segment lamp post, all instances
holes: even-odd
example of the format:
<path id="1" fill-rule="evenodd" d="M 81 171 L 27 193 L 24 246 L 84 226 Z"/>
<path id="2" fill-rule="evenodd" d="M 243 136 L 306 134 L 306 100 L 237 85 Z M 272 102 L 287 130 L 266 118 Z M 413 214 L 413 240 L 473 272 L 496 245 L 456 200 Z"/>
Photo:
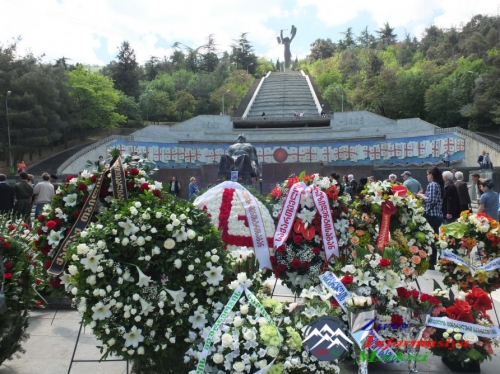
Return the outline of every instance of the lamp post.
<path id="1" fill-rule="evenodd" d="M 9 158 L 9 164 L 10 172 L 13 173 L 13 164 L 11 148 L 10 126 L 8 110 L 8 96 L 11 95 L 11 91 L 7 91 L 5 101 L 6 111 L 7 131 L 8 138 Z"/>
<path id="2" fill-rule="evenodd" d="M 229 89 L 225 91 L 222 95 L 222 111 L 223 115 L 225 115 L 224 102 L 224 95 L 229 92 L 231 91 Z"/>
<path id="3" fill-rule="evenodd" d="M 248 73 L 248 69 L 250 65 L 251 67 L 254 63 L 253 62 L 248 65 L 247 66 L 247 75 Z"/>

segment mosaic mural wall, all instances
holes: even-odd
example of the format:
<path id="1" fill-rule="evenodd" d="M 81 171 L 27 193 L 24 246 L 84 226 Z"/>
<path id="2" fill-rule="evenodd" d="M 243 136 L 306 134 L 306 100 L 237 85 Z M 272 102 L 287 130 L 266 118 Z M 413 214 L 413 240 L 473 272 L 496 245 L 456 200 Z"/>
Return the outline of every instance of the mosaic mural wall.
<path id="1" fill-rule="evenodd" d="M 254 143 L 260 163 L 322 162 L 326 165 L 338 166 L 355 164 L 362 165 L 386 165 L 407 164 L 438 163 L 447 151 L 451 153 L 451 161 L 459 161 L 465 158 L 465 143 L 464 139 L 454 134 L 442 134 L 429 136 L 383 140 L 371 140 L 339 142 L 326 142 L 291 144 Z M 115 141 L 107 150 L 117 148 L 127 153 L 133 153 L 146 154 L 148 158 L 156 162 L 160 168 L 171 168 L 194 167 L 205 164 L 219 163 L 221 155 L 227 154 L 229 144 L 211 143 L 189 144 Z"/>

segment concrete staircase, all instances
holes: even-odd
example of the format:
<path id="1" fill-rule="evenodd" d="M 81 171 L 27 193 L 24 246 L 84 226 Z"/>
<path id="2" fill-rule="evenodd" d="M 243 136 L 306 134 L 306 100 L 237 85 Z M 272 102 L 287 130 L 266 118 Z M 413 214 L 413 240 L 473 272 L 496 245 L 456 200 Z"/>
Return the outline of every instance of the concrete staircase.
<path id="1" fill-rule="evenodd" d="M 272 72 L 263 82 L 254 100 L 248 113 L 247 118 L 262 118 L 262 113 L 265 112 L 267 118 L 294 118 L 294 111 L 303 112 L 306 118 L 319 118 L 318 108 L 307 78 L 299 72 Z"/>

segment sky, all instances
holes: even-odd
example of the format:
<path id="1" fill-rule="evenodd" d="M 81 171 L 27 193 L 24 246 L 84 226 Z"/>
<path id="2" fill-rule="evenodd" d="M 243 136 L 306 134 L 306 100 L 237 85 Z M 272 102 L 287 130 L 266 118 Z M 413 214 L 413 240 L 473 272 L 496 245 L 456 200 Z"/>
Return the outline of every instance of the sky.
<path id="1" fill-rule="evenodd" d="M 373 34 L 387 22 L 393 28 L 401 41 L 407 33 L 420 39 L 425 28 L 433 24 L 441 28 L 460 27 L 476 14 L 491 15 L 500 15 L 500 2 L 495 0 L 287 0 L 62 0 L 0 0 L 0 43 L 6 45 L 19 36 L 23 39 L 18 45 L 18 53 L 23 55 L 30 51 L 37 56 L 43 56 L 42 61 L 49 63 L 64 56 L 72 63 L 78 62 L 87 65 L 106 65 L 116 57 L 120 44 L 125 40 L 129 41 L 136 54 L 137 61 L 142 65 L 153 56 L 160 57 L 171 55 L 173 43 L 179 42 L 194 49 L 204 44 L 210 34 L 214 35 L 219 51 L 230 50 L 229 45 L 243 33 L 248 33 L 247 38 L 254 47 L 254 54 L 274 61 L 278 58 L 283 61 L 283 46 L 279 45 L 276 38 L 282 29 L 284 36 L 288 36 L 292 25 L 297 28 L 297 33 L 291 44 L 292 58 L 303 58 L 309 53 L 311 44 L 317 39 L 329 38 L 335 42 L 342 38 L 347 28 L 351 27 L 356 36 L 367 27 L 369 32 Z"/>

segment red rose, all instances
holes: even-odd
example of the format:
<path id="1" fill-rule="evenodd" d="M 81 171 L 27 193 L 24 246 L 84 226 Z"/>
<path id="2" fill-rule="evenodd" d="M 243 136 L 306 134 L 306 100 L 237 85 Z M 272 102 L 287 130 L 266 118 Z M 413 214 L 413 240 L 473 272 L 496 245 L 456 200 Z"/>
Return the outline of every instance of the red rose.
<path id="1" fill-rule="evenodd" d="M 410 296 L 410 292 L 403 287 L 398 287 L 397 289 L 397 293 L 399 297 L 405 298 L 409 298 Z"/>
<path id="2" fill-rule="evenodd" d="M 35 282 L 37 285 L 41 284 L 42 280 L 41 282 L 41 279 L 37 278 Z"/>
<path id="3" fill-rule="evenodd" d="M 9 248 L 11 245 L 11 243 L 7 241 L 6 241 L 2 243 L 2 247 L 5 248 Z"/>
<path id="4" fill-rule="evenodd" d="M 275 256 L 270 256 L 270 261 L 272 264 L 276 264 L 277 262 L 277 260 Z"/>
<path id="5" fill-rule="evenodd" d="M 94 184 L 96 181 L 96 176 L 94 175 L 93 174 L 90 178 L 90 182 Z"/>
<path id="6" fill-rule="evenodd" d="M 330 302 L 331 306 L 334 307 L 338 307 L 341 305 L 334 299 L 333 298 Z"/>
<path id="7" fill-rule="evenodd" d="M 391 261 L 388 259 L 381 259 L 380 262 L 380 267 L 386 267 L 391 265 Z"/>
<path id="8" fill-rule="evenodd" d="M 320 253 L 320 248 L 316 247 L 314 247 L 313 250 L 312 250 L 315 255 L 319 255 Z"/>
<path id="9" fill-rule="evenodd" d="M 8 229 L 12 231 L 16 229 L 16 226 L 12 224 L 8 226 Z"/>
<path id="10" fill-rule="evenodd" d="M 280 264 L 280 266 L 279 264 L 277 268 L 278 270 L 278 271 L 282 273 L 282 272 L 286 271 L 286 265 L 282 264 Z"/>
<path id="11" fill-rule="evenodd" d="M 49 269 L 52 263 L 52 262 L 51 260 L 47 260 L 44 265 L 44 267 L 47 271 Z"/>
<path id="12" fill-rule="evenodd" d="M 44 233 L 45 232 L 41 229 L 38 229 L 37 232 L 38 235 L 43 235 Z"/>
<path id="13" fill-rule="evenodd" d="M 42 303 L 42 301 L 41 300 L 37 300 L 36 305 L 36 306 L 40 306 Z"/>
<path id="14" fill-rule="evenodd" d="M 346 276 L 342 277 L 341 281 L 344 285 L 348 285 L 352 283 L 353 281 L 353 277 L 349 275 L 344 275 Z"/>
<path id="15" fill-rule="evenodd" d="M 50 230 L 54 229 L 57 225 L 57 223 L 53 220 L 49 220 L 46 224 L 47 228 Z"/>
<path id="16" fill-rule="evenodd" d="M 66 177 L 65 181 L 68 182 L 69 182 L 75 177 L 72 175 L 68 175 L 70 176 Z"/>
<path id="17" fill-rule="evenodd" d="M 86 191 L 87 189 L 87 185 L 84 183 L 79 183 L 76 188 L 79 191 Z"/>
<path id="18" fill-rule="evenodd" d="M 299 235 L 295 235 L 293 238 L 293 240 L 295 244 L 299 244 L 302 243 L 303 239 L 303 237 Z"/>
<path id="19" fill-rule="evenodd" d="M 285 245 L 283 245 L 279 246 L 277 249 L 276 248 L 277 252 L 282 253 L 286 253 L 286 249 Z"/>
<path id="20" fill-rule="evenodd" d="M 294 269 L 299 269 L 301 265 L 301 261 L 297 258 L 294 258 L 291 263 L 291 267 Z"/>
<path id="21" fill-rule="evenodd" d="M 142 192 L 146 191 L 144 190 L 149 190 L 150 188 L 148 183 L 147 182 L 142 184 L 141 183 L 140 190 Z"/>
<path id="22" fill-rule="evenodd" d="M 5 238 L 4 237 L 0 237 L 0 242 L 4 242 L 5 240 Z"/>
<path id="23" fill-rule="evenodd" d="M 51 278 L 49 281 L 50 286 L 56 288 L 60 288 L 62 286 L 60 278 Z"/>
<path id="24" fill-rule="evenodd" d="M 40 222 L 41 223 L 45 221 L 46 217 L 44 216 L 46 215 L 40 214 L 37 219 L 39 223 Z"/>
<path id="25" fill-rule="evenodd" d="M 282 192 L 280 188 L 279 187 L 275 187 L 271 192 L 271 196 L 276 197 L 274 198 L 278 198 L 282 196 Z"/>
<path id="26" fill-rule="evenodd" d="M 45 255 L 49 255 L 48 254 L 51 250 L 52 249 L 50 245 L 47 245 L 41 248 L 40 247 L 40 251 Z"/>
<path id="27" fill-rule="evenodd" d="M 104 197 L 108 196 L 108 191 L 109 193 L 108 189 L 110 189 L 106 186 L 102 186 L 100 192 L 100 197 Z"/>
<path id="28" fill-rule="evenodd" d="M 153 195 L 157 197 L 161 197 L 161 191 L 159 190 L 154 190 L 153 193 Z"/>
<path id="29" fill-rule="evenodd" d="M 13 269 L 14 267 L 15 266 L 11 263 L 6 263 L 5 265 L 5 269 L 8 271 Z"/>
<path id="30" fill-rule="evenodd" d="M 412 290 L 410 291 L 411 297 L 412 297 L 416 300 L 418 300 L 419 296 L 419 291 L 417 290 Z"/>
<path id="31" fill-rule="evenodd" d="M 134 189 L 135 185 L 134 181 L 130 181 L 128 182 L 127 183 L 127 187 L 129 190 Z"/>
<path id="32" fill-rule="evenodd" d="M 4 273 L 4 279 L 7 280 L 8 280 L 12 279 L 13 275 L 13 274 L 9 272 L 5 272 L 7 273 Z"/>
<path id="33" fill-rule="evenodd" d="M 302 264 L 304 268 L 309 269 L 310 267 L 310 262 L 308 261 L 304 261 Z"/>
<path id="34" fill-rule="evenodd" d="M 135 176 L 137 176 L 139 173 L 139 169 L 135 168 L 131 168 L 129 171 L 130 175 Z"/>
<path id="35" fill-rule="evenodd" d="M 78 218 L 81 212 L 81 209 L 80 209 L 76 211 L 75 210 L 74 217 L 77 218 Z"/>
<path id="36" fill-rule="evenodd" d="M 393 329 L 397 329 L 401 327 L 404 323 L 403 317 L 397 314 L 395 314 L 391 316 L 391 326 Z"/>

